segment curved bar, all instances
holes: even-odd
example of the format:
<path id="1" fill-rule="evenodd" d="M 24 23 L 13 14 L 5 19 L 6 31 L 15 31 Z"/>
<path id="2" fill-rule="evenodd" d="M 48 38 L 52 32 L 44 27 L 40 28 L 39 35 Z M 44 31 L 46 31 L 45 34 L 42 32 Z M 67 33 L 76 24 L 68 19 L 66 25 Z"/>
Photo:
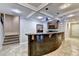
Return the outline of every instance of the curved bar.
<path id="1" fill-rule="evenodd" d="M 57 49 L 58 49 L 64 39 L 64 32 L 54 32 L 50 33 L 43 33 L 29 34 L 25 34 L 28 35 L 28 55 L 31 56 L 38 56 L 46 54 L 56 50 Z M 32 40 L 32 38 L 33 38 L 33 39 Z"/>

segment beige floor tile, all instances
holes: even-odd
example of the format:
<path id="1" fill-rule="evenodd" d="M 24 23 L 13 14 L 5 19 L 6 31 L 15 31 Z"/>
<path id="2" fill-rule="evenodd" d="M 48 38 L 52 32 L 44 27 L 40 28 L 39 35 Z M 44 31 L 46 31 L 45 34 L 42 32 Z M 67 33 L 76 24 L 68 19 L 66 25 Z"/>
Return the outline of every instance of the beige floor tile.
<path id="1" fill-rule="evenodd" d="M 44 55 L 45 56 L 79 56 L 79 39 L 72 38 L 74 39 L 70 38 L 68 39 L 67 39 L 63 41 L 61 46 L 56 50 L 48 54 Z M 28 56 L 28 46 L 25 44 L 11 44 L 13 45 L 9 45 L 3 46 L 1 50 L 0 51 L 0 56 Z"/>

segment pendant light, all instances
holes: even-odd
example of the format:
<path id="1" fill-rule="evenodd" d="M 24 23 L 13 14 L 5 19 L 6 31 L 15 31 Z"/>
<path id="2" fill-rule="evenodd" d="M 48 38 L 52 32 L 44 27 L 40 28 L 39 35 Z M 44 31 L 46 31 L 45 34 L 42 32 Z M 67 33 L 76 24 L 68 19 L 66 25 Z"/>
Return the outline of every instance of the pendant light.
<path id="1" fill-rule="evenodd" d="M 46 17 L 46 21 L 48 21 L 49 20 L 47 16 Z M 44 9 L 46 10 L 47 13 L 48 8 Z"/>

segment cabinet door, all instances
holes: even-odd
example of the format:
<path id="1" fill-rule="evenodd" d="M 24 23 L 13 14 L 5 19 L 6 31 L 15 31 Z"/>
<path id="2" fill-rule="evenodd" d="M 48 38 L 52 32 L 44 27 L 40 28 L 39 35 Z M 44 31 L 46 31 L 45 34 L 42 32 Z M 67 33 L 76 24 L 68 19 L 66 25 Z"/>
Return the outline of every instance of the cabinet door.
<path id="1" fill-rule="evenodd" d="M 58 27 L 58 21 L 51 21 L 53 22 L 48 22 L 48 29 L 57 29 Z"/>
<path id="2" fill-rule="evenodd" d="M 49 24 L 48 29 L 55 29 L 55 25 L 50 25 Z"/>
<path id="3" fill-rule="evenodd" d="M 41 24 L 37 24 L 36 26 L 37 34 L 39 32 L 43 32 L 43 25 Z"/>

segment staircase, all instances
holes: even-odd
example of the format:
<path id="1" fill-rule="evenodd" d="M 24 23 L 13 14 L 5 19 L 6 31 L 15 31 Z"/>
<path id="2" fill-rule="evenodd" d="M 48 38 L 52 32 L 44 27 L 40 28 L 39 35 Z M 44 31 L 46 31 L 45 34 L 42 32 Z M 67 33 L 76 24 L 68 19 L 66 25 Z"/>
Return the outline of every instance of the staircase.
<path id="1" fill-rule="evenodd" d="M 12 44 L 19 43 L 19 35 L 6 35 L 4 39 L 4 41 L 3 45 L 7 45 Z"/>

